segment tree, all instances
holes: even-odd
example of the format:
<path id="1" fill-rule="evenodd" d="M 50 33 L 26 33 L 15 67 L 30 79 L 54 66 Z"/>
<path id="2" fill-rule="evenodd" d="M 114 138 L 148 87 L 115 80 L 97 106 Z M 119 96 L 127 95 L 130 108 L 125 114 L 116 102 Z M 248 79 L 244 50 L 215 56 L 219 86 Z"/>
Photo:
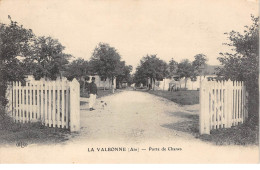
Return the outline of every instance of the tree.
<path id="1" fill-rule="evenodd" d="M 60 73 L 61 70 L 65 70 L 65 65 L 69 63 L 69 61 L 68 61 L 71 57 L 72 56 L 63 52 L 65 48 L 57 39 L 54 39 L 50 37 L 40 36 L 42 37 L 38 37 L 34 38 L 34 42 L 32 46 L 32 50 L 30 56 L 26 57 L 24 61 L 25 64 L 28 65 L 28 73 L 33 74 L 36 79 L 39 79 L 43 77 L 49 78 L 53 80 L 55 80 Z"/>
<path id="2" fill-rule="evenodd" d="M 89 68 L 88 61 L 87 61 L 82 58 L 78 58 L 67 65 L 65 73 L 65 78 L 66 76 L 68 80 L 73 80 L 71 79 L 76 78 L 78 81 L 86 77 L 89 73 Z"/>
<path id="3" fill-rule="evenodd" d="M 145 82 L 143 81 L 148 78 L 150 78 L 150 82 L 152 85 L 155 84 L 155 80 L 161 80 L 169 75 L 167 63 L 165 61 L 161 60 L 155 55 L 147 55 L 145 58 L 144 56 L 140 62 L 140 64 L 137 68 L 137 70 L 135 76 L 136 76 L 135 80 L 137 80 L 140 82 Z M 142 80 L 139 79 L 144 79 L 144 80 Z M 153 88 L 154 90 L 154 85 Z"/>
<path id="4" fill-rule="evenodd" d="M 178 64 L 177 74 L 178 74 L 180 78 L 185 78 L 185 87 L 186 89 L 186 85 L 188 78 L 190 78 L 194 77 L 194 67 L 193 67 L 191 62 L 187 59 L 186 59 L 182 61 Z"/>
<path id="5" fill-rule="evenodd" d="M 64 75 L 67 79 L 71 81 L 72 80 L 75 78 L 78 80 L 80 84 L 80 88 L 83 93 L 85 93 L 85 90 L 87 86 L 87 82 L 85 80 L 90 73 L 89 64 L 88 66 L 88 61 L 87 61 L 82 58 L 77 58 L 79 59 L 74 60 L 67 65 L 65 71 Z"/>
<path id="6" fill-rule="evenodd" d="M 178 64 L 174 59 L 173 61 L 173 57 L 169 62 L 169 77 L 172 78 L 172 76 L 176 75 L 177 71 Z"/>
<path id="7" fill-rule="evenodd" d="M 258 112 L 259 102 L 259 70 L 259 17 L 255 18 L 254 16 L 251 16 L 253 23 L 251 26 L 245 26 L 244 33 L 240 33 L 235 31 L 231 31 L 230 33 L 225 33 L 228 37 L 231 43 L 226 43 L 225 45 L 232 47 L 233 52 L 231 53 L 225 52 L 227 53 L 220 53 L 221 57 L 218 58 L 224 68 L 219 68 L 218 76 L 223 76 L 227 79 L 230 79 L 234 81 L 244 81 L 247 90 L 249 94 L 249 120 L 258 120 L 258 116 L 259 110 Z"/>
<path id="8" fill-rule="evenodd" d="M 23 28 L 23 26 L 12 20 L 10 16 L 8 16 L 10 23 L 11 24 L 7 25 L 0 23 L 0 103 L 1 105 L 5 105 L 7 104 L 7 100 L 5 99 L 5 95 L 8 81 L 18 81 L 23 79 L 26 71 L 25 72 L 26 67 L 23 67 L 22 63 L 19 58 L 20 57 L 27 57 L 31 49 L 31 45 L 32 39 L 34 36 L 32 30 Z"/>
<path id="9" fill-rule="evenodd" d="M 207 55 L 202 54 L 198 54 L 194 56 L 194 62 L 193 60 L 192 65 L 194 69 L 194 76 L 200 75 L 198 76 L 200 76 L 200 80 L 201 82 L 202 69 L 205 68 L 207 60 L 208 60 L 206 56 Z"/>
<path id="10" fill-rule="evenodd" d="M 136 69 L 136 71 L 133 77 L 133 82 L 137 84 L 136 85 L 144 84 L 142 85 L 147 86 L 147 78 L 144 72 L 144 69 L 142 67 L 138 66 Z"/>
<path id="11" fill-rule="evenodd" d="M 130 74 L 132 70 L 132 66 L 130 65 L 125 65 L 125 62 L 123 61 L 121 61 L 121 68 L 122 72 L 116 77 L 118 85 L 120 86 L 124 80 L 126 82 L 129 84 L 131 83 L 131 74 Z"/>
<path id="12" fill-rule="evenodd" d="M 97 47 L 95 48 L 91 58 L 90 60 L 90 64 L 92 67 L 94 72 L 96 73 L 103 79 L 109 78 L 112 82 L 112 91 L 114 94 L 114 79 L 122 72 L 121 58 L 120 54 L 119 54 L 115 48 L 110 46 L 109 44 L 103 43 L 99 43 Z"/>

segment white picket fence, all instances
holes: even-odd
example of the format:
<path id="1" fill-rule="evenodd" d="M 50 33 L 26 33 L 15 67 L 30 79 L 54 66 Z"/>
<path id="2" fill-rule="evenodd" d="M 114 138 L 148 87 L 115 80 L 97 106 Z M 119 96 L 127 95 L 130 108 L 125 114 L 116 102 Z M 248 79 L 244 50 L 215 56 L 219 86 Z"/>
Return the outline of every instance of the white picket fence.
<path id="1" fill-rule="evenodd" d="M 230 128 L 231 126 L 235 126 L 239 124 L 244 122 L 248 116 L 247 101 L 248 94 L 247 94 L 245 86 L 243 82 L 237 81 L 229 81 L 231 80 L 225 81 L 207 81 L 206 79 L 201 82 L 200 93 L 200 134 L 209 134 L 212 129 L 226 128 Z"/>
<path id="2" fill-rule="evenodd" d="M 14 120 L 14 121 L 22 123 L 39 121 L 46 126 L 52 127 L 65 128 L 70 129 L 70 131 L 80 131 L 80 86 L 77 80 L 75 79 L 71 82 L 65 78 L 61 79 L 59 78 L 55 81 L 45 81 L 43 78 L 39 81 L 31 80 L 26 82 L 25 86 L 22 86 L 21 82 L 12 82 L 8 87 L 7 93 L 7 97 L 9 101 L 8 108 L 10 115 Z"/>

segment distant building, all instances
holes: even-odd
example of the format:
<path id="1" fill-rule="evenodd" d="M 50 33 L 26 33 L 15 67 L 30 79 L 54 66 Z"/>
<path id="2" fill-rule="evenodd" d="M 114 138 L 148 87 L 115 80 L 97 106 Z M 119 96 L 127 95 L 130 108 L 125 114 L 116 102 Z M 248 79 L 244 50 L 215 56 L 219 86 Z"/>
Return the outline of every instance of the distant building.
<path id="1" fill-rule="evenodd" d="M 209 80 L 214 78 L 218 76 L 216 75 L 217 71 L 216 68 L 220 67 L 222 66 L 218 66 L 206 65 L 206 66 L 202 71 L 202 76 L 197 76 L 196 78 L 192 79 L 188 78 L 186 84 L 186 90 L 198 90 L 200 87 L 200 79 L 203 80 L 206 78 Z M 178 75 L 175 75 L 171 77 L 173 78 L 165 78 L 161 81 L 155 81 L 155 89 L 158 90 L 162 90 L 167 91 L 183 89 L 185 88 L 185 78 L 181 78 L 181 80 Z"/>
<path id="2" fill-rule="evenodd" d="M 95 77 L 95 82 L 98 88 L 103 89 L 112 89 L 113 85 L 115 89 L 116 87 L 116 78 L 114 78 L 114 82 L 112 87 L 112 80 L 108 79 L 110 78 L 102 79 L 100 76 L 96 75 L 89 75 L 86 77 L 89 77 L 87 81 L 88 83 L 92 83 L 91 82 L 92 77 Z"/>

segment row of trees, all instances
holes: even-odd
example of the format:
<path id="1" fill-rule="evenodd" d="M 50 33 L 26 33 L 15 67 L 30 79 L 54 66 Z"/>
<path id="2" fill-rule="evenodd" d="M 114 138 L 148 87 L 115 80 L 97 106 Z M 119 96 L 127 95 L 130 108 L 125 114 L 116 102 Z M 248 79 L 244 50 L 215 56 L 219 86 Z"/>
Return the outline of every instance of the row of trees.
<path id="1" fill-rule="evenodd" d="M 258 122 L 259 112 L 259 17 L 251 16 L 252 22 L 252 26 L 245 26 L 243 33 L 232 31 L 228 33 L 225 33 L 230 41 L 229 43 L 223 44 L 232 47 L 232 52 L 220 53 L 220 57 L 218 59 L 223 67 L 218 67 L 217 74 L 219 79 L 230 79 L 233 81 L 244 81 L 249 95 L 249 102 L 248 106 L 249 112 L 249 122 L 253 122 L 257 126 Z M 134 82 L 138 84 L 142 83 L 142 84 L 146 85 L 148 77 L 152 81 L 159 80 L 176 75 L 180 78 L 192 78 L 198 75 L 202 75 L 203 68 L 206 64 L 207 60 L 206 56 L 202 54 L 194 55 L 194 61 L 192 62 L 186 59 L 178 63 L 172 59 L 168 64 L 164 61 L 159 59 L 156 55 L 148 55 L 142 58 L 134 76 Z"/>
<path id="2" fill-rule="evenodd" d="M 173 58 L 167 63 L 164 61 L 160 59 L 155 55 L 148 55 L 142 58 L 134 76 L 134 82 L 138 84 L 142 83 L 142 84 L 146 85 L 147 83 L 147 78 L 151 79 L 150 80 L 149 84 L 154 84 L 156 79 L 157 80 L 161 80 L 164 78 L 171 78 L 174 76 L 178 75 L 179 78 L 185 78 L 185 89 L 186 87 L 186 82 L 188 78 L 194 78 L 199 75 L 201 75 L 202 69 L 204 67 L 205 67 L 207 61 L 207 57 L 203 54 L 198 54 L 194 56 L 194 60 L 195 61 L 191 62 L 187 59 L 183 60 L 179 63 L 174 60 Z"/>
<path id="3" fill-rule="evenodd" d="M 12 20 L 9 15 L 10 24 L 7 25 L 0 22 L 0 97 L 0 105 L 5 105 L 7 102 L 5 95 L 8 81 L 24 81 L 25 75 L 33 75 L 36 80 L 45 77 L 54 80 L 63 73 L 68 79 L 76 78 L 79 80 L 83 78 L 87 75 L 97 74 L 104 79 L 109 78 L 112 80 L 117 77 L 119 81 L 130 81 L 130 73 L 132 70 L 132 66 L 126 65 L 124 61 L 121 61 L 121 57 L 115 48 L 109 46 L 109 44 L 101 43 L 96 47 L 90 60 L 90 62 L 80 58 L 73 61 L 69 62 L 73 57 L 73 56 L 64 52 L 65 48 L 58 40 L 50 37 L 40 36 L 35 35 L 31 29 L 22 28 L 23 26 Z"/>
<path id="4" fill-rule="evenodd" d="M 8 16 L 10 23 L 8 25 L 0 23 L 0 83 L 0 104 L 5 105 L 6 103 L 5 94 L 7 86 L 7 82 L 12 81 L 23 81 L 26 74 L 33 74 L 36 79 L 43 77 L 47 77 L 53 79 L 55 79 L 60 70 L 64 68 L 64 66 L 70 61 L 68 61 L 71 55 L 64 53 L 65 46 L 64 48 L 59 41 L 50 37 L 40 36 L 36 36 L 31 29 L 22 28 L 23 26 L 12 20 L 10 16 Z"/>
<path id="5" fill-rule="evenodd" d="M 109 44 L 103 43 L 99 43 L 97 47 L 95 48 L 91 58 L 90 57 L 90 61 L 85 60 L 81 58 L 75 60 L 68 64 L 66 68 L 65 73 L 64 75 L 70 80 L 76 77 L 79 81 L 80 80 L 84 79 L 87 75 L 91 75 L 98 74 L 103 81 L 104 79 L 104 81 L 108 78 L 110 79 L 112 83 L 112 87 L 114 87 L 114 79 L 116 78 L 119 83 L 125 82 L 130 83 L 131 81 L 131 76 L 130 74 L 132 70 L 132 66 L 131 65 L 127 65 L 126 66 L 125 61 L 121 61 L 121 57 L 120 55 L 115 48 L 110 46 Z M 112 88 L 112 89 L 114 93 L 114 89 Z"/>

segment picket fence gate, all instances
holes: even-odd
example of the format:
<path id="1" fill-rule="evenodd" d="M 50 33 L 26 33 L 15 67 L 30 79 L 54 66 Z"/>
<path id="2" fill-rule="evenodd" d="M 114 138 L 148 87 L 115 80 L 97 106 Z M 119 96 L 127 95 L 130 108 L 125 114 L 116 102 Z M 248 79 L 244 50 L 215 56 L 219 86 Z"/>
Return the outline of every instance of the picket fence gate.
<path id="1" fill-rule="evenodd" d="M 201 82 L 200 91 L 200 134 L 210 134 L 211 129 L 229 128 L 237 125 L 244 122 L 248 116 L 248 109 L 247 105 L 248 97 L 244 83 L 240 81 L 230 81 L 232 80 L 224 81 L 208 81 L 205 79 Z"/>
<path id="2" fill-rule="evenodd" d="M 46 126 L 70 129 L 70 131 L 80 131 L 80 85 L 76 79 L 70 82 L 65 78 L 59 78 L 55 81 L 51 81 L 43 79 L 38 81 L 34 80 L 27 81 L 23 86 L 20 82 L 11 82 L 7 90 L 8 108 L 10 116 L 17 122 L 23 123 L 39 121 Z"/>

